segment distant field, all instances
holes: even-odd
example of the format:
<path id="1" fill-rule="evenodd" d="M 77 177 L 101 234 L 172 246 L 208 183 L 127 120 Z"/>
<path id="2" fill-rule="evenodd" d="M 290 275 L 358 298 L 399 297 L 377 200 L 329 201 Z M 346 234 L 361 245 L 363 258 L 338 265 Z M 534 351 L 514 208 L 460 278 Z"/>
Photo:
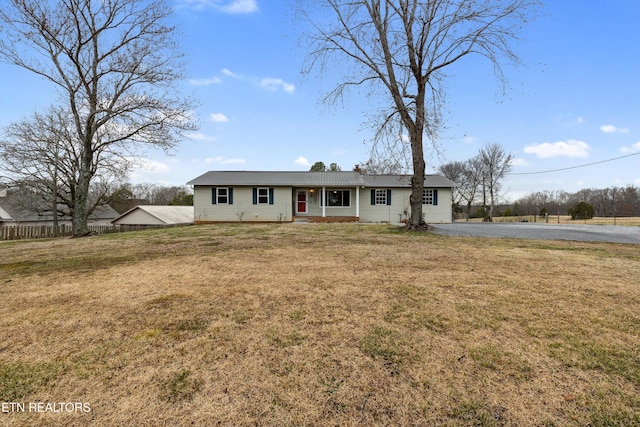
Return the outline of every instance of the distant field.
<path id="1" fill-rule="evenodd" d="M 640 425 L 640 252 L 636 245 L 448 237 L 429 234 L 406 234 L 390 226 L 348 224 L 234 225 L 189 227 L 72 239 L 0 242 L 0 334 L 0 425 L 228 425 L 298 426 L 305 425 L 581 426 Z"/>
<path id="2" fill-rule="evenodd" d="M 603 225 L 637 226 L 640 226 L 640 217 L 619 217 L 615 218 L 611 217 L 597 217 L 587 220 L 572 220 L 570 215 L 549 215 L 548 220 L 548 224 L 580 224 Z M 494 217 L 494 222 L 517 222 L 525 220 L 529 222 L 547 222 L 547 221 L 544 217 L 529 215 L 523 216 L 499 217 Z M 476 218 L 469 220 L 475 222 L 481 222 L 482 218 Z M 465 220 L 456 220 L 460 222 Z"/>

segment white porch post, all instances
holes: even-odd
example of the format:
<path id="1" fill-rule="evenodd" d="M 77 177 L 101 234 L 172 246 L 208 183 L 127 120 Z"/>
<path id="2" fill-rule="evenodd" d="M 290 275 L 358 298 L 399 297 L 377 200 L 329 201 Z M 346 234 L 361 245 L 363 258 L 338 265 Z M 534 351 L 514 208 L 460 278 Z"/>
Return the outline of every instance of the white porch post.
<path id="1" fill-rule="evenodd" d="M 360 198 L 360 187 L 358 186 L 356 186 L 356 217 L 359 218 Z"/>
<path id="2" fill-rule="evenodd" d="M 326 217 L 326 187 L 323 186 L 322 189 L 322 216 L 323 218 Z"/>

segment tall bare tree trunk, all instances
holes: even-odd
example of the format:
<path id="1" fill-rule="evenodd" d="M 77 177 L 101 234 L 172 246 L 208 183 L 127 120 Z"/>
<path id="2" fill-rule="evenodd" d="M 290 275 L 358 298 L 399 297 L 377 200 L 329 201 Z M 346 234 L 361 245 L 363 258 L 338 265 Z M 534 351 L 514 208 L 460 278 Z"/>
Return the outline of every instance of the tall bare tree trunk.
<path id="1" fill-rule="evenodd" d="M 409 228 L 416 230 L 422 226 L 423 222 L 423 194 L 424 190 L 425 164 L 423 151 L 422 134 L 422 130 L 418 131 L 414 130 L 410 135 L 412 148 L 413 174 L 411 181 L 412 190 L 410 198 L 411 214 L 409 221 Z"/>
<path id="2" fill-rule="evenodd" d="M 85 148 L 82 154 L 81 162 L 76 190 L 76 196 L 74 200 L 74 205 L 72 221 L 73 235 L 76 236 L 83 236 L 89 234 L 88 223 L 88 216 L 87 212 L 88 204 L 91 175 L 90 170 L 91 170 L 93 154 L 89 148 L 88 150 L 85 143 Z"/>

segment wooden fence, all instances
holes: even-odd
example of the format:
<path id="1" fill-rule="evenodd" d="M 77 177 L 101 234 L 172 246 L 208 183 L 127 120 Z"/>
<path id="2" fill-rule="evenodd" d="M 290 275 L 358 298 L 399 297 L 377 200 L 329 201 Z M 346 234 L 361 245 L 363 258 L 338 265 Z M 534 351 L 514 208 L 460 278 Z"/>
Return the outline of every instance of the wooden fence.
<path id="1" fill-rule="evenodd" d="M 70 236 L 73 234 L 71 225 L 60 225 L 56 227 L 52 225 L 17 225 L 15 226 L 4 226 L 0 227 L 0 240 L 10 240 L 29 239 L 46 238 Z M 88 227 L 91 233 L 99 234 L 120 231 L 112 225 L 89 225 Z"/>
<path id="2" fill-rule="evenodd" d="M 72 225 L 60 225 L 56 227 L 52 225 L 28 225 L 6 226 L 0 227 L 0 241 L 5 240 L 34 239 L 73 236 Z M 99 234 L 140 230 L 149 229 L 174 227 L 175 225 L 132 226 L 130 225 L 124 226 L 114 225 L 87 225 L 91 233 Z"/>

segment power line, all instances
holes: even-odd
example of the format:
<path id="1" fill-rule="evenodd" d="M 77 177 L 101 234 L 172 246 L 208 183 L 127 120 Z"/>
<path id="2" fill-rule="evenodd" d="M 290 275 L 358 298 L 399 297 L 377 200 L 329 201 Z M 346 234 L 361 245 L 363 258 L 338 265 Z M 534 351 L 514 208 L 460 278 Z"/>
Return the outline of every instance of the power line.
<path id="1" fill-rule="evenodd" d="M 591 163 L 569 167 L 562 168 L 549 170 L 532 172 L 511 173 L 508 175 L 530 175 L 550 173 L 569 170 L 581 168 L 594 165 L 605 163 L 626 158 L 633 156 L 640 155 L 640 151 L 636 153 L 634 153 L 618 157 Z"/>

